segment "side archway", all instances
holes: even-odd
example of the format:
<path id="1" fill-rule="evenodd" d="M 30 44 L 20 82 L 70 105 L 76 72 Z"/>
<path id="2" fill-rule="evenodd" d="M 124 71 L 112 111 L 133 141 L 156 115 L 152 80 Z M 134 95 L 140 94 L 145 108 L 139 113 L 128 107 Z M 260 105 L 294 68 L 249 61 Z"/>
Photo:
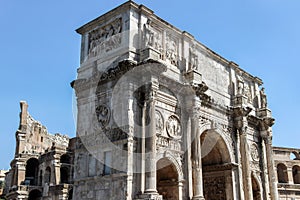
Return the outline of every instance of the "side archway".
<path id="1" fill-rule="evenodd" d="M 260 182 L 256 176 L 252 173 L 251 180 L 252 186 L 253 200 L 262 200 L 262 188 Z"/>
<path id="2" fill-rule="evenodd" d="M 163 199 L 168 199 L 177 200 L 181 199 L 180 197 L 181 191 L 180 193 L 179 179 L 179 175 L 176 167 L 172 161 L 166 157 L 158 160 L 157 165 L 157 190 L 159 194 L 163 196 Z"/>
<path id="3" fill-rule="evenodd" d="M 203 132 L 200 137 L 201 143 L 201 155 L 202 159 L 203 179 L 203 183 L 204 195 L 205 199 L 233 199 L 233 182 L 232 173 L 234 166 L 232 163 L 229 147 L 226 142 L 222 135 L 218 133 L 216 129 L 211 129 Z"/>

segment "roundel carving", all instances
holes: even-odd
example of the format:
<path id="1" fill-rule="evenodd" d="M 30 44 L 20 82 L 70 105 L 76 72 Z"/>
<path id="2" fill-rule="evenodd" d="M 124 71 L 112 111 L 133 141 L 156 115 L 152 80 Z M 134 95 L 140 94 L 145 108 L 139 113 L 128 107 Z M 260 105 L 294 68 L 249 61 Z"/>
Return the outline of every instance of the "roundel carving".
<path id="1" fill-rule="evenodd" d="M 251 156 L 254 161 L 259 161 L 259 153 L 257 144 L 253 143 L 251 146 Z"/>
<path id="2" fill-rule="evenodd" d="M 168 119 L 166 123 L 166 127 L 168 135 L 171 137 L 176 138 L 180 138 L 181 136 L 181 129 L 180 122 L 177 116 L 173 115 L 171 115 Z"/>
<path id="3" fill-rule="evenodd" d="M 97 118 L 103 128 L 105 126 L 109 123 L 110 117 L 110 110 L 108 106 L 102 104 L 102 105 L 97 106 L 96 108 L 96 112 Z"/>

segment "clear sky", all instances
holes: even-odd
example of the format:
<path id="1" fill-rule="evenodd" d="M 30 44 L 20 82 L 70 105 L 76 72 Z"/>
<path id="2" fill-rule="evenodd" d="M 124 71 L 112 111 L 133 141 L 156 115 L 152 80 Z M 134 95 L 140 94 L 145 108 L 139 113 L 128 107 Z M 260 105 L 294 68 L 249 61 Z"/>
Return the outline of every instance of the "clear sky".
<path id="1" fill-rule="evenodd" d="M 72 112 L 73 92 L 69 83 L 76 78 L 76 70 L 79 66 L 80 36 L 76 33 L 75 29 L 124 2 L 120 0 L 8 0 L 0 0 L 0 51 L 1 69 L 0 88 L 1 92 L 0 105 L 0 169 L 8 169 L 15 150 L 15 133 L 18 127 L 20 110 L 18 101 L 23 100 L 28 101 L 30 114 L 45 125 L 51 133 L 63 133 L 75 137 L 75 126 Z M 300 109 L 299 77 L 300 73 L 299 61 L 300 45 L 300 0 L 228 0 L 224 1 L 216 0 L 166 0 L 160 1 L 135 0 L 136 3 L 143 4 L 150 8 L 160 17 L 182 30 L 189 32 L 198 40 L 222 56 L 239 64 L 241 68 L 262 79 L 268 96 L 268 104 L 277 123 L 273 126 L 273 142 L 275 146 L 300 147 L 299 113 Z"/>

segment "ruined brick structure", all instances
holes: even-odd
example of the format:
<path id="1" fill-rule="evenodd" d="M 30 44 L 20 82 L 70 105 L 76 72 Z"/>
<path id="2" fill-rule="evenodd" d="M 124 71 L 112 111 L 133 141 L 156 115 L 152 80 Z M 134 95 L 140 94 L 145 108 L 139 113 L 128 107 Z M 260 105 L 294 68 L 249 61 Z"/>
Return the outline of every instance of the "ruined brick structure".
<path id="1" fill-rule="evenodd" d="M 50 135 L 40 123 L 32 119 L 27 111 L 27 104 L 22 101 L 20 127 L 16 134 L 17 144 L 15 157 L 11 164 L 8 199 L 30 199 L 30 194 L 35 195 L 35 199 L 68 199 L 81 200 L 85 199 L 170 200 L 234 200 L 270 200 L 285 199 L 284 190 L 290 190 L 289 198 L 300 199 L 299 190 L 299 151 L 279 148 L 274 148 L 275 156 L 273 156 L 272 137 L 272 127 L 274 120 L 268 107 L 262 80 L 246 72 L 235 63 L 220 56 L 199 42 L 190 34 L 178 29 L 157 16 L 147 7 L 129 1 L 79 28 L 77 32 L 81 35 L 81 60 L 77 78 L 71 84 L 76 93 L 77 107 L 77 123 L 76 138 L 70 140 L 62 135 Z M 296 155 L 295 160 L 286 160 L 290 152 Z"/>
<path id="2" fill-rule="evenodd" d="M 16 145 L 15 156 L 11 163 L 11 168 L 6 177 L 6 197 L 11 200 L 40 199 L 67 199 L 72 194 L 73 172 L 73 163 L 74 141 L 67 136 L 59 134 L 52 135 L 48 133 L 46 127 L 34 119 L 28 112 L 28 106 L 26 102 L 20 102 L 21 111 L 20 114 L 20 122 L 19 127 L 16 133 Z"/>

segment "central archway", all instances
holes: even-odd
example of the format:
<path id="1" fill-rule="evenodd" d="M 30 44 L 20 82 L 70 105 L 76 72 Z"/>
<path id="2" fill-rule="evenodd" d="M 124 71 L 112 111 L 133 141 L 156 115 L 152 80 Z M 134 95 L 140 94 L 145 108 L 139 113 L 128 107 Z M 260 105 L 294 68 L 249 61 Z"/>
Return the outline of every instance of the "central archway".
<path id="1" fill-rule="evenodd" d="M 204 195 L 205 199 L 223 200 L 228 199 L 233 199 L 233 190 L 232 175 L 233 165 L 231 164 L 231 160 L 229 150 L 226 143 L 220 134 L 214 130 L 207 130 L 201 134 L 201 145 L 203 177 L 203 183 Z"/>
<path id="2" fill-rule="evenodd" d="M 178 173 L 175 166 L 170 160 L 166 158 L 161 158 L 157 163 L 157 189 L 159 194 L 162 195 L 164 200 L 178 200 L 179 198 L 179 188 L 178 177 Z"/>

